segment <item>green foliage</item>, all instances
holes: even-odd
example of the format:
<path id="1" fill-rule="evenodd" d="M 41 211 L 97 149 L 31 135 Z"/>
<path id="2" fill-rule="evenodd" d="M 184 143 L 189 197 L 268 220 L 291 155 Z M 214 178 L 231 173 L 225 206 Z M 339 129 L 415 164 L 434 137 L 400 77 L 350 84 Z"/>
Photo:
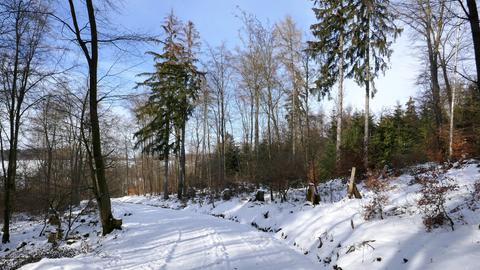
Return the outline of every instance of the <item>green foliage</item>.
<path id="1" fill-rule="evenodd" d="M 163 49 L 161 53 L 151 52 L 146 52 L 153 56 L 155 71 L 151 73 L 143 73 L 139 76 L 148 76 L 145 80 L 137 85 L 148 88 L 148 100 L 136 109 L 136 119 L 145 124 L 134 134 L 137 139 L 136 147 L 142 147 L 142 151 L 153 154 L 157 154 L 166 159 L 171 151 L 178 152 L 182 142 L 178 131 L 184 128 L 189 117 L 192 113 L 194 104 L 200 84 L 200 75 L 195 65 L 197 61 L 193 56 L 191 47 L 193 44 L 191 40 L 182 41 L 182 23 L 171 13 L 166 19 L 162 27 L 166 35 L 163 44 Z M 170 138 L 173 131 L 176 131 L 175 141 L 171 142 Z M 185 29 L 189 29 L 193 26 L 189 23 Z"/>
<path id="2" fill-rule="evenodd" d="M 313 91 L 323 97 L 330 93 L 331 89 L 338 79 L 339 75 L 339 55 L 343 54 L 345 58 L 344 67 L 347 77 L 352 78 L 362 87 L 366 81 L 372 82 L 379 74 L 388 68 L 388 61 L 393 51 L 391 49 L 392 41 L 398 37 L 402 29 L 396 26 L 395 21 L 396 17 L 390 9 L 390 1 L 370 0 L 335 0 L 321 1 L 315 0 L 313 10 L 316 16 L 317 22 L 311 26 L 312 33 L 316 40 L 308 43 L 308 50 L 316 59 L 319 64 L 319 77 L 316 83 L 317 88 Z M 343 46 L 340 46 L 340 37 L 343 37 Z"/>
<path id="3" fill-rule="evenodd" d="M 353 10 L 351 7 L 351 1 L 339 0 L 330 0 L 328 1 L 314 1 L 314 7 L 312 8 L 318 22 L 310 26 L 315 41 L 308 41 L 308 51 L 316 60 L 319 66 L 319 75 L 316 81 L 316 88 L 312 91 L 322 97 L 330 93 L 331 89 L 339 78 L 339 74 L 340 62 L 339 64 L 340 55 L 346 55 L 345 45 L 351 38 L 351 32 L 348 28 L 351 24 L 353 17 Z M 349 62 L 344 62 L 344 70 L 349 66 Z M 341 47 L 341 38 L 343 38 L 344 45 Z"/>
<path id="4" fill-rule="evenodd" d="M 456 147 L 463 149 L 461 152 L 456 155 L 474 156 L 480 156 L 480 102 L 478 96 L 478 92 L 473 84 L 461 90 L 461 98 L 460 98 L 456 107 L 455 114 L 456 124 L 455 128 L 457 132 L 456 137 L 458 144 L 463 144 Z"/>
<path id="5" fill-rule="evenodd" d="M 401 33 L 402 29 L 396 26 L 395 21 L 396 17 L 390 8 L 390 1 L 370 0 L 350 0 L 346 8 L 353 14 L 347 28 L 350 36 L 346 56 L 346 61 L 350 63 L 351 67 L 347 73 L 347 77 L 352 78 L 361 86 L 365 85 L 367 81 L 374 86 L 373 81 L 380 73 L 388 69 L 388 60 L 393 52 L 391 48 L 392 43 Z"/>
<path id="6" fill-rule="evenodd" d="M 335 168 L 336 158 L 335 153 L 336 149 L 335 142 L 334 140 L 328 140 L 325 145 L 325 150 L 321 153 L 318 164 L 318 173 L 319 179 L 330 179 L 336 175 Z"/>
<path id="7" fill-rule="evenodd" d="M 233 136 L 227 133 L 225 137 L 225 165 L 226 175 L 228 176 L 232 176 L 239 172 L 240 168 L 240 149 L 236 144 L 234 140 Z"/>

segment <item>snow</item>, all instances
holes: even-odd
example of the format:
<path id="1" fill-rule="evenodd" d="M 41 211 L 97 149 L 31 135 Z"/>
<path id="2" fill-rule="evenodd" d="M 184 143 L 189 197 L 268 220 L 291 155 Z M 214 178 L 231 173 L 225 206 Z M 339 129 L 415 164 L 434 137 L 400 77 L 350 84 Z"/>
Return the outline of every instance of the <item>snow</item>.
<path id="1" fill-rule="evenodd" d="M 138 205 L 116 202 L 113 207 L 117 213 L 133 213 L 123 218 L 124 224 L 122 232 L 116 232 L 108 237 L 98 252 L 65 259 L 44 259 L 37 263 L 28 265 L 20 269 L 191 269 L 311 269 L 315 266 L 313 262 L 285 245 L 271 235 L 260 232 L 247 225 L 237 224 L 210 216 L 195 214 L 186 215 L 182 212 L 143 205 Z"/>
<path id="2" fill-rule="evenodd" d="M 420 184 L 414 183 L 414 178 L 410 172 L 390 179 L 390 189 L 387 193 L 389 201 L 385 208 L 386 219 L 365 221 L 363 217 L 363 207 L 371 198 L 373 193 L 360 184 L 359 189 L 364 198 L 360 200 L 346 198 L 346 182 L 339 179 L 331 181 L 319 186 L 323 201 L 317 207 L 304 203 L 305 191 L 291 190 L 289 194 L 290 201 L 282 204 L 278 201 L 263 203 L 249 200 L 253 195 L 215 203 L 215 208 L 210 204 L 188 203 L 185 207 L 175 199 L 165 201 L 157 197 L 141 196 L 124 197 L 118 200 L 125 202 L 153 205 L 180 210 L 181 212 L 210 214 L 244 224 L 251 224 L 265 231 L 269 231 L 277 238 L 318 263 L 317 268 L 331 269 L 334 264 L 346 269 L 454 269 L 460 266 L 464 269 L 480 269 L 480 214 L 467 207 L 472 195 L 473 184 L 480 176 L 477 162 L 471 161 L 451 169 L 441 177 L 452 179 L 458 187 L 447 197 L 447 208 L 455 224 L 455 231 L 451 231 L 448 226 L 439 228 L 431 232 L 427 232 L 422 222 L 421 214 L 416 204 L 419 197 Z M 439 165 L 428 163 L 411 169 L 432 169 Z M 333 190 L 331 203 L 329 190 Z"/>
<path id="3" fill-rule="evenodd" d="M 386 193 L 389 199 L 384 209 L 385 218 L 366 221 L 363 217 L 364 205 L 369 202 L 374 194 L 362 185 L 358 186 L 363 199 L 346 199 L 346 181 L 337 179 L 318 186 L 323 202 L 315 206 L 305 202 L 305 189 L 289 189 L 287 202 L 271 201 L 267 192 L 265 202 L 252 201 L 254 194 L 241 194 L 228 201 L 215 201 L 215 208 L 204 198 L 197 198 L 188 202 L 181 202 L 176 199 L 163 200 L 160 196 L 129 196 L 112 200 L 115 214 L 124 220 L 123 230 L 103 237 L 96 234 L 101 230 L 98 226 L 80 226 L 80 235 L 88 230 L 93 231 L 92 236 L 73 244 L 72 249 L 87 245 L 91 248 L 72 258 L 46 259 L 25 266 L 21 269 L 335 269 L 437 269 L 480 269 L 480 202 L 473 200 L 473 185 L 480 177 L 478 162 L 472 160 L 455 166 L 439 176 L 443 181 L 453 181 L 458 187 L 447 196 L 446 209 L 455 224 L 454 232 L 447 225 L 427 232 L 422 222 L 422 214 L 417 205 L 420 187 L 412 174 L 416 171 L 430 170 L 439 166 L 433 163 L 425 164 L 406 170 L 404 174 L 389 180 L 390 189 Z M 17 222 L 13 226 L 15 230 L 11 247 L 15 248 L 22 239 L 30 237 L 27 223 Z"/>

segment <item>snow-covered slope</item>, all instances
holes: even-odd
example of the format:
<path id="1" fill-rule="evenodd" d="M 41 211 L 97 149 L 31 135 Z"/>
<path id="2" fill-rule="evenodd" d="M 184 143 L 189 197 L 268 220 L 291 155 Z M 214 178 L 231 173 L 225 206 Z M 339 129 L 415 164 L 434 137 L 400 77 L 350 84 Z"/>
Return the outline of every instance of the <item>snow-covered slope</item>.
<path id="1" fill-rule="evenodd" d="M 364 198 L 359 200 L 345 198 L 346 186 L 338 179 L 320 186 L 320 191 L 323 195 L 321 205 L 314 206 L 304 203 L 304 191 L 294 190 L 289 193 L 290 202 L 255 202 L 250 199 L 252 195 L 226 201 L 216 202 L 214 209 L 211 204 L 188 203 L 186 206 L 174 199 L 165 201 L 157 197 L 136 196 L 120 198 L 119 201 L 146 204 L 178 209 L 184 212 L 194 212 L 213 215 L 241 223 L 248 224 L 271 233 L 306 256 L 317 262 L 320 268 L 331 269 L 338 266 L 344 269 L 454 269 L 460 267 L 464 269 L 480 269 L 480 210 L 475 211 L 479 202 L 472 202 L 473 183 L 480 178 L 477 162 L 472 161 L 454 167 L 440 177 L 451 179 L 458 187 L 447 196 L 446 209 L 455 224 L 455 232 L 447 226 L 435 229 L 431 232 L 427 232 L 422 222 L 421 212 L 417 205 L 419 196 L 420 185 L 414 181 L 414 177 L 409 173 L 390 179 L 390 189 L 386 194 L 389 200 L 385 207 L 385 218 L 366 221 L 363 217 L 364 207 L 372 198 L 373 193 L 360 185 L 360 190 Z M 413 169 L 433 169 L 436 164 L 427 164 Z M 330 190 L 334 191 L 330 202 Z"/>

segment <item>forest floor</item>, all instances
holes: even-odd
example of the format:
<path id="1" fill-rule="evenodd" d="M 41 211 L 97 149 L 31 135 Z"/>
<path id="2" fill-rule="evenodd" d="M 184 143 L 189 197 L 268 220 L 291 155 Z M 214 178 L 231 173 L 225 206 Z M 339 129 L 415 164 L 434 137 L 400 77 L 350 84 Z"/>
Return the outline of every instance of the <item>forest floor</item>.
<path id="1" fill-rule="evenodd" d="M 364 217 L 366 207 L 377 195 L 362 184 L 358 186 L 363 199 L 346 199 L 346 182 L 340 178 L 318 186 L 322 200 L 318 206 L 305 203 L 305 189 L 289 189 L 288 201 L 272 200 L 267 195 L 264 202 L 253 201 L 253 193 L 238 194 L 230 200 L 219 200 L 213 205 L 201 197 L 185 202 L 174 199 L 164 200 L 157 196 L 128 196 L 113 200 L 114 215 L 122 218 L 124 223 L 123 230 L 104 237 L 100 235 L 100 226 L 96 224 L 94 211 L 83 213 L 73 231 L 76 240 L 70 243 L 62 242 L 57 246 L 58 254 L 41 254 L 31 255 L 22 261 L 35 263 L 24 265 L 22 269 L 345 269 L 480 269 L 480 201 L 474 197 L 475 182 L 480 180 L 479 166 L 477 161 L 470 160 L 439 173 L 435 176 L 439 182 L 456 186 L 446 195 L 445 210 L 454 223 L 454 231 L 448 223 L 428 231 L 423 223 L 424 207 L 419 207 L 417 203 L 421 196 L 421 187 L 417 177 L 430 173 L 440 166 L 433 164 L 424 164 L 407 169 L 401 175 L 388 178 L 388 189 L 382 193 L 389 199 L 383 204 L 383 220 L 379 216 L 366 221 Z M 43 226 L 41 221 L 23 217 L 12 225 L 12 243 L 1 247 L 0 258 L 5 258 L 4 267 L 18 266 L 19 257 L 52 247 L 44 237 L 37 236 Z"/>

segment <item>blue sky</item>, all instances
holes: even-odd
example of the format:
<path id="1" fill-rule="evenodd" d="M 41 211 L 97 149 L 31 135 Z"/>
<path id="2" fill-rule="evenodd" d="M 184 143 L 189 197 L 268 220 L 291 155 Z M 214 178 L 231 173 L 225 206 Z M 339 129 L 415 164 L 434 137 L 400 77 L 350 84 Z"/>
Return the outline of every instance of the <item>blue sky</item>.
<path id="1" fill-rule="evenodd" d="M 114 15 L 111 21 L 131 30 L 145 33 L 160 34 L 161 30 L 160 26 L 166 14 L 172 10 L 183 21 L 190 20 L 194 22 L 200 33 L 202 43 L 215 46 L 224 41 L 230 49 L 240 44 L 239 38 L 240 20 L 235 16 L 241 10 L 254 14 L 262 21 L 272 24 L 289 15 L 294 18 L 298 26 L 307 36 L 309 32 L 309 26 L 316 20 L 312 11 L 312 1 L 308 0 L 125 0 L 120 7 L 120 11 Z M 380 76 L 376 82 L 378 93 L 371 102 L 371 108 L 374 113 L 379 113 L 382 109 L 394 106 L 399 102 L 404 105 L 409 96 L 414 96 L 419 88 L 415 86 L 415 79 L 420 67 L 414 54 L 415 52 L 409 44 L 408 38 L 405 33 L 394 46 L 394 53 L 391 60 L 391 69 L 386 72 L 385 76 Z M 345 104 L 361 110 L 364 105 L 364 90 L 360 88 L 352 81 L 346 81 L 345 86 Z M 145 56 L 140 59 L 136 59 L 139 63 L 145 60 L 143 64 L 122 76 L 127 80 L 126 85 L 133 85 L 138 78 L 133 77 L 134 73 L 151 67 L 150 56 Z M 320 105 L 327 111 L 333 107 L 334 101 L 323 101 Z M 149 48 L 155 50 L 155 46 Z M 139 48 L 140 51 L 147 48 Z"/>

